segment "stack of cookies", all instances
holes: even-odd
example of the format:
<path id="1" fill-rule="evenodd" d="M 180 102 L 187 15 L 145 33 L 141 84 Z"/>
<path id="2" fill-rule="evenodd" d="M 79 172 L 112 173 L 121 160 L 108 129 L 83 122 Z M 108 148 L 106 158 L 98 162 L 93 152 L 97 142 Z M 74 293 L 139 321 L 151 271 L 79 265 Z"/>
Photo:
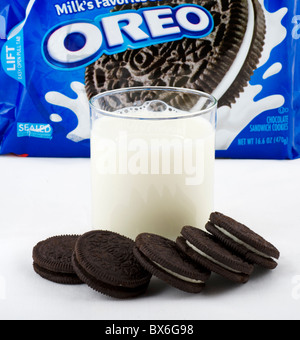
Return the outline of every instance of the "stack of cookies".
<path id="1" fill-rule="evenodd" d="M 216 212 L 211 214 L 210 219 L 206 226 L 206 231 L 190 226 L 183 227 L 180 235 L 175 242 L 164 237 L 149 233 L 143 233 L 137 236 L 135 242 L 128 238 L 110 231 L 97 230 L 88 232 L 81 236 L 77 235 L 67 235 L 53 237 L 39 243 L 33 248 L 34 269 L 40 276 L 54 282 L 66 284 L 74 284 L 85 283 L 98 292 L 117 298 L 129 298 L 143 294 L 147 288 L 153 275 L 166 282 L 176 288 L 191 293 L 198 293 L 202 291 L 212 272 L 216 273 L 234 282 L 246 284 L 256 264 L 267 269 L 275 269 L 278 263 L 273 259 L 278 259 L 280 255 L 279 251 L 270 243 L 244 225 L 220 213 Z"/>

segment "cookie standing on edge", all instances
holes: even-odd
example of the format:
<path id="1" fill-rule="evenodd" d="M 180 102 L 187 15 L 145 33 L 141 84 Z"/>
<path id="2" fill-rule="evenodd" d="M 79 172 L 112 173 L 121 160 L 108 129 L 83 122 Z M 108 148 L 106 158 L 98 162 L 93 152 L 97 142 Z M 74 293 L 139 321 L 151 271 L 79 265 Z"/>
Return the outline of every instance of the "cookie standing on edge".
<path id="1" fill-rule="evenodd" d="M 181 232 L 182 236 L 177 238 L 176 242 L 179 248 L 188 256 L 192 259 L 206 268 L 232 281 L 239 283 L 246 283 L 253 270 L 253 266 L 231 252 L 220 244 L 214 236 L 197 228 L 190 226 L 184 226 Z"/>
<path id="2" fill-rule="evenodd" d="M 272 258 L 279 259 L 280 255 L 278 249 L 259 235 L 241 223 L 240 223 L 233 219 L 218 212 L 211 213 L 210 220 L 206 225 L 206 229 L 223 243 L 245 258 L 248 262 L 262 266 L 268 269 L 273 269 L 277 267 L 277 262 Z"/>
<path id="3" fill-rule="evenodd" d="M 143 233 L 137 236 L 134 251 L 135 256 L 144 267 L 155 276 L 166 282 L 176 288 L 191 293 L 198 293 L 202 291 L 205 286 L 205 282 L 210 278 L 210 272 L 202 267 L 194 263 L 178 249 L 176 243 L 168 239 L 161 236 L 149 233 Z"/>
<path id="4" fill-rule="evenodd" d="M 109 296 L 123 299 L 137 296 L 145 292 L 150 282 L 151 276 L 139 263 L 133 254 L 134 241 L 126 237 L 110 231 L 97 230 L 88 232 L 81 236 L 77 241 L 72 259 L 73 266 L 80 279 L 93 289 L 99 292 Z"/>
<path id="5" fill-rule="evenodd" d="M 78 235 L 64 235 L 62 236 L 55 236 L 40 242 L 34 247 L 32 256 L 34 261 L 33 263 L 33 267 L 36 273 L 47 280 L 62 284 L 82 284 L 83 282 L 79 279 L 74 270 L 71 261 L 76 242 L 79 237 Z"/>

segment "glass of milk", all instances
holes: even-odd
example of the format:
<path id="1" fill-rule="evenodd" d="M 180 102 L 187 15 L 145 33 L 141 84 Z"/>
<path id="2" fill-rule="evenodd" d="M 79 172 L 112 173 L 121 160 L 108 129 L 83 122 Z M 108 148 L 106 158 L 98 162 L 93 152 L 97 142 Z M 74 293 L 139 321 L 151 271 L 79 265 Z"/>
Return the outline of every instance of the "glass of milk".
<path id="1" fill-rule="evenodd" d="M 161 87 L 141 87 L 115 90 L 102 93 L 91 99 L 90 103 L 92 124 L 91 139 L 92 203 L 92 228 L 110 230 L 134 239 L 139 233 L 146 232 L 155 233 L 175 240 L 184 225 L 191 225 L 203 229 L 214 207 L 214 171 L 215 149 L 215 132 L 217 101 L 210 95 L 190 89 Z"/>

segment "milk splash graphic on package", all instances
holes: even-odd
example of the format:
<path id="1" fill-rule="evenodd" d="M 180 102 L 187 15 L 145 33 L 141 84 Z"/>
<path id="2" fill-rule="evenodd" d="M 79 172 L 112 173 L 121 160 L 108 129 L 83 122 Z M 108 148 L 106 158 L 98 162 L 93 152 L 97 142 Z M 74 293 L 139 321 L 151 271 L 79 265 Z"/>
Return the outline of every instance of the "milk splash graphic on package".
<path id="1" fill-rule="evenodd" d="M 255 102 L 255 97 L 262 91 L 263 87 L 258 85 L 254 85 L 248 84 L 244 92 L 240 96 L 236 104 L 231 108 L 223 106 L 218 111 L 217 140 L 216 148 L 219 150 L 226 150 L 240 131 L 248 125 L 256 116 L 265 111 L 279 108 L 284 105 L 285 100 L 282 95 L 274 95 L 263 98 Z M 68 138 L 76 142 L 89 137 L 89 126 L 87 119 L 89 110 L 88 103 L 84 97 L 84 85 L 76 84 L 72 83 L 71 86 L 76 93 L 78 93 L 78 98 L 74 100 L 67 98 L 59 93 L 48 93 L 45 98 L 50 103 L 65 107 L 74 112 L 78 119 L 78 125 L 77 129 L 67 135 Z M 287 12 L 287 8 L 283 8 L 275 13 L 267 13 L 267 22 L 272 23 L 276 30 L 267 31 L 264 53 L 261 59 L 259 67 L 263 66 L 268 60 L 272 50 L 284 40 L 287 34 L 285 27 L 280 23 Z M 281 63 L 275 63 L 265 72 L 263 80 L 281 71 L 282 67 Z"/>
<path id="2" fill-rule="evenodd" d="M 264 86 L 256 85 L 251 85 L 250 82 L 235 104 L 230 108 L 226 106 L 219 108 L 218 113 L 217 135 L 218 135 L 216 147 L 219 150 L 226 150 L 241 131 L 256 117 L 263 112 L 270 110 L 277 109 L 283 106 L 285 102 L 285 98 L 281 95 L 277 94 L 265 97 L 256 101 L 255 100 L 258 94 L 262 92 Z M 283 8 L 274 13 L 270 13 L 266 11 L 266 15 L 267 27 L 272 27 L 272 30 L 267 30 L 266 35 L 265 46 L 258 69 L 266 64 L 270 57 L 271 51 L 277 46 L 286 38 L 287 32 L 286 28 L 281 23 L 283 18 L 287 12 L 287 8 Z M 263 76 L 264 80 L 278 73 L 282 70 L 282 64 L 277 62 L 270 66 Z"/>
<path id="3" fill-rule="evenodd" d="M 74 142 L 79 142 L 90 137 L 90 130 L 89 107 L 87 97 L 86 97 L 84 84 L 77 82 L 72 82 L 70 86 L 77 96 L 77 98 L 75 99 L 70 98 L 61 93 L 57 92 L 48 92 L 45 97 L 46 101 L 54 105 L 63 107 L 70 110 L 74 114 L 76 115 L 78 122 L 77 128 L 68 133 L 66 137 Z M 50 116 L 51 121 L 58 122 L 63 122 L 63 118 L 53 112 Z"/>
<path id="4" fill-rule="evenodd" d="M 2 0 L 0 7 L 0 154 L 14 153 L 32 156 L 90 157 L 90 121 L 86 77 L 86 68 L 101 58 L 118 58 L 129 50 L 138 51 L 145 48 L 144 56 L 151 60 L 150 48 L 187 39 L 196 40 L 215 39 L 214 29 L 223 13 L 215 13 L 210 6 L 210 2 L 193 0 L 186 4 L 184 0 L 176 0 L 172 5 L 164 0 L 76 1 L 51 0 L 46 2 L 39 0 Z M 245 39 L 231 70 L 225 76 L 212 94 L 218 98 L 223 95 L 243 64 L 239 61 L 242 54 L 250 48 L 251 37 L 256 28 L 255 13 L 259 2 L 263 10 L 266 27 L 261 58 L 250 80 L 230 106 L 219 105 L 216 138 L 216 157 L 245 158 L 297 158 L 300 154 L 300 128 L 297 99 L 300 92 L 300 75 L 295 65 L 299 65 L 299 27 L 300 9 L 296 2 L 285 0 L 247 0 L 249 12 Z M 95 82 L 102 81 L 103 75 L 95 73 Z M 170 57 L 174 56 L 185 51 L 174 50 Z M 161 75 L 157 73 L 153 81 L 158 81 Z M 178 61 L 173 62 L 175 72 Z M 190 57 L 186 53 L 187 65 Z M 122 69 L 122 59 L 118 63 Z M 47 20 L 43 19 L 47 12 Z M 185 87 L 183 81 L 180 87 Z"/>

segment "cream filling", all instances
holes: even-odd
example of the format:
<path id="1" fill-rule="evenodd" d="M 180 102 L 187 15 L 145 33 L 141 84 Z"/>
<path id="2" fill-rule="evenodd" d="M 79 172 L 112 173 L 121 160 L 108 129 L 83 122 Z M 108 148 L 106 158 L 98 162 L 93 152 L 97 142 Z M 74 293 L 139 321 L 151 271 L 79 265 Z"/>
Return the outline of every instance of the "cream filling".
<path id="1" fill-rule="evenodd" d="M 218 265 L 232 272 L 237 273 L 243 273 L 240 271 L 235 270 L 228 266 L 216 260 L 210 256 L 203 252 L 197 248 L 192 244 L 188 241 L 186 239 L 186 244 L 196 252 L 202 256 L 213 262 Z"/>
<path id="2" fill-rule="evenodd" d="M 169 274 L 170 274 L 175 277 L 187 282 L 191 283 L 195 283 L 199 284 L 204 283 L 203 281 L 189 278 L 181 275 L 170 270 L 164 267 L 157 263 L 158 262 L 153 261 L 154 264 L 158 266 L 158 267 L 162 269 Z"/>
<path id="3" fill-rule="evenodd" d="M 266 258 L 270 259 L 271 257 L 259 251 L 253 247 L 242 241 L 230 233 L 226 230 L 216 225 L 214 225 L 217 229 L 225 235 L 232 239 L 234 241 L 243 246 L 252 252 L 265 258 Z"/>
<path id="4" fill-rule="evenodd" d="M 212 94 L 215 98 L 219 100 L 226 92 L 229 88 L 234 82 L 241 70 L 244 64 L 249 52 L 251 46 L 252 40 L 254 34 L 255 22 L 255 17 L 254 8 L 251 0 L 247 0 L 248 2 L 248 20 L 247 27 L 243 41 L 238 53 L 230 69 L 217 87 Z"/>

